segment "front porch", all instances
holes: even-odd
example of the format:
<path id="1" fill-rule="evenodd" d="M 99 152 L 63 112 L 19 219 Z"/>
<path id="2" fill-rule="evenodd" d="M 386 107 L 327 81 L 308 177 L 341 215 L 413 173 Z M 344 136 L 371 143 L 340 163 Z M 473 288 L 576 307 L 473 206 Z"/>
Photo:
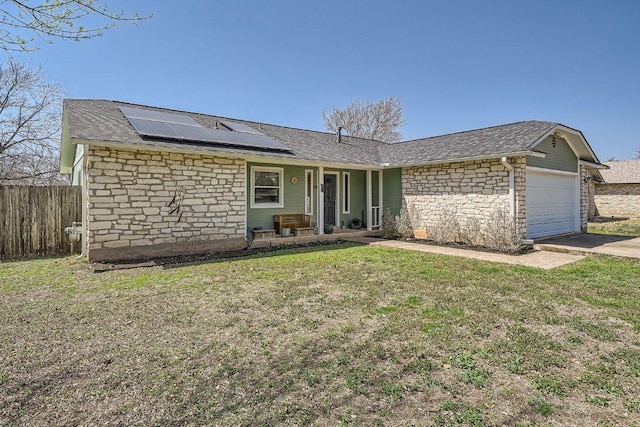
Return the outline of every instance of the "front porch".
<path id="1" fill-rule="evenodd" d="M 342 229 L 349 228 L 351 222 L 355 220 L 358 226 L 370 231 L 378 229 L 382 221 L 384 190 L 384 175 L 382 170 L 374 170 L 368 169 L 363 171 L 335 170 L 319 166 L 318 171 L 320 185 L 317 189 L 317 198 L 318 202 L 317 217 L 318 235 L 324 234 L 324 225 L 330 225 Z"/>
<path id="2" fill-rule="evenodd" d="M 353 229 L 371 231 L 379 229 L 384 211 L 389 207 L 394 215 L 398 214 L 402 204 L 401 169 L 369 169 L 342 168 L 325 166 L 264 164 L 250 163 L 247 166 L 247 194 L 249 198 L 247 205 L 247 232 L 250 236 L 253 230 L 262 229 L 266 231 L 275 229 L 274 217 L 280 215 L 306 215 L 309 219 L 309 225 L 317 230 L 317 235 L 324 235 L 325 225 L 332 225 L 336 231 Z M 273 239 L 266 232 L 265 239 Z"/>

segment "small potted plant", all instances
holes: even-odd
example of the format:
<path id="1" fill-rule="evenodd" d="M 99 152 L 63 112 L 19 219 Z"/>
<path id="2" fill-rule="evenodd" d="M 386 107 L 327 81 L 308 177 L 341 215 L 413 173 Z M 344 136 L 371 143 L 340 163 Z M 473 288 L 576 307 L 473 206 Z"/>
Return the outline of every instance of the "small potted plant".
<path id="1" fill-rule="evenodd" d="M 324 227 L 324 233 L 327 234 L 332 234 L 334 230 L 334 226 L 331 224 L 325 224 Z"/>

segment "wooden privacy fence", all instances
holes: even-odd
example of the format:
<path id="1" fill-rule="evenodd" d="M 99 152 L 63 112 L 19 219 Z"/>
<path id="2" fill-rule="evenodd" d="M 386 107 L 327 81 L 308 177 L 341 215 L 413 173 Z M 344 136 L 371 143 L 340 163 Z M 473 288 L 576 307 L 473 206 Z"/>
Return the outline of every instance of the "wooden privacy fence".
<path id="1" fill-rule="evenodd" d="M 0 225 L 0 258 L 5 258 L 35 255 L 43 255 L 70 252 L 70 243 L 64 229 L 72 225 L 74 221 L 81 222 L 82 212 L 82 202 L 81 187 L 59 186 L 0 186 L 0 217 L 3 221 Z M 76 251 L 80 244 L 76 243 L 74 249 Z"/>

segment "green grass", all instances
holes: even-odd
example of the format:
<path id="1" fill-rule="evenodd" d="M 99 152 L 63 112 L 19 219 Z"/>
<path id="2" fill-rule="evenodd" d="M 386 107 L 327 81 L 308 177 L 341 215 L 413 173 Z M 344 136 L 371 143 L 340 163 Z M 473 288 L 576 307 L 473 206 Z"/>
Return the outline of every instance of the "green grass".
<path id="1" fill-rule="evenodd" d="M 293 250 L 234 260 L 220 260 L 173 268 L 158 267 L 93 273 L 86 264 L 63 258 L 0 263 L 0 425 L 138 425 L 161 426 L 196 425 L 424 425 L 428 426 L 559 425 L 632 425 L 640 423 L 640 261 L 595 256 L 556 270 L 542 270 L 383 248 L 340 245 Z"/>
<path id="2" fill-rule="evenodd" d="M 533 407 L 536 412 L 544 417 L 547 417 L 555 412 L 554 408 L 548 401 L 543 398 L 538 396 L 534 396 L 529 399 L 529 404 Z"/>
<path id="3" fill-rule="evenodd" d="M 627 236 L 640 236 L 640 218 L 618 219 L 609 219 L 603 218 L 598 222 L 590 222 L 588 225 L 588 232 L 596 234 L 626 235 Z"/>

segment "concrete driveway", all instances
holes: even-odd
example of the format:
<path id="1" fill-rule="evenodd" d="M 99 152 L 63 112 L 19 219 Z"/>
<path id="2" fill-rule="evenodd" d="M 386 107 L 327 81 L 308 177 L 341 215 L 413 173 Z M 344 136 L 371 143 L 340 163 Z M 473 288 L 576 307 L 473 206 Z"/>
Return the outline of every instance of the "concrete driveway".
<path id="1" fill-rule="evenodd" d="M 598 254 L 640 259 L 640 237 L 622 236 L 584 233 L 580 234 L 555 237 L 542 240 L 536 240 L 534 247 L 540 250 L 570 253 L 574 254 L 587 255 Z"/>

